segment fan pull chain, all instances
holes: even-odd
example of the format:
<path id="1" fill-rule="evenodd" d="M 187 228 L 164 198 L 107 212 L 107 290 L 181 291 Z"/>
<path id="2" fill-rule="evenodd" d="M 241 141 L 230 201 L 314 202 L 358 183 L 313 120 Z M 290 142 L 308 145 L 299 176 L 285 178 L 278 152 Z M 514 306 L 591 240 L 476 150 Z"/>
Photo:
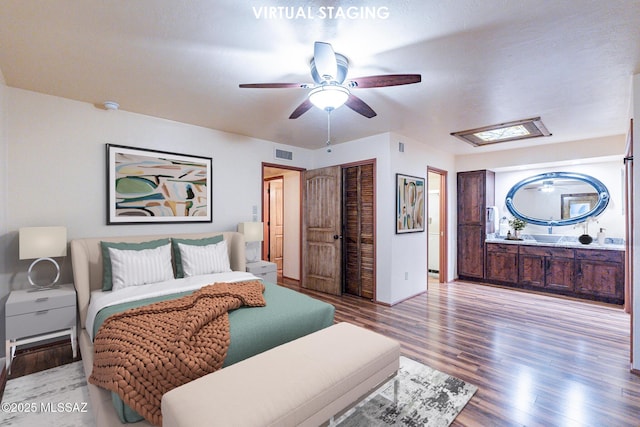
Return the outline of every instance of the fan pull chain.
<path id="1" fill-rule="evenodd" d="M 330 146 L 331 144 L 331 110 L 326 110 L 328 119 L 327 122 L 327 139 L 326 144 L 328 153 L 331 153 L 332 150 Z"/>

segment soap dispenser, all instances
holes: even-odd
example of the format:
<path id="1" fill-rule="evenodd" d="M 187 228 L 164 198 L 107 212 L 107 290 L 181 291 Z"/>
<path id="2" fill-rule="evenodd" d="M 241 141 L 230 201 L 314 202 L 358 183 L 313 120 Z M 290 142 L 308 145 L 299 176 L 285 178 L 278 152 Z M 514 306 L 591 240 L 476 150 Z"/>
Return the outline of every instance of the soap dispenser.
<path id="1" fill-rule="evenodd" d="M 605 243 L 605 232 L 604 234 L 605 228 L 600 228 L 598 233 L 597 236 L 598 244 L 600 245 L 604 245 Z"/>
<path id="2" fill-rule="evenodd" d="M 509 227 L 508 222 L 506 216 L 503 216 L 500 221 L 499 224 L 498 236 L 505 236 L 509 230 Z"/>

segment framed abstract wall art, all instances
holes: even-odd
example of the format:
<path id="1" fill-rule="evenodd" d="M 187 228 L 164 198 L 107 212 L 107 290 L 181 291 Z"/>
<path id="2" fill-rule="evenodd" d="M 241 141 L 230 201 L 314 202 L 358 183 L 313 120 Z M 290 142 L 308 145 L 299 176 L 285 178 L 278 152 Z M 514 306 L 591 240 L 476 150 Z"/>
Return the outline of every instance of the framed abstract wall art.
<path id="1" fill-rule="evenodd" d="M 212 222 L 212 158 L 107 144 L 107 224 L 175 223 L 198 222 Z"/>
<path id="2" fill-rule="evenodd" d="M 400 174 L 396 174 L 396 233 L 424 232 L 425 202 L 425 179 L 423 178 Z"/>

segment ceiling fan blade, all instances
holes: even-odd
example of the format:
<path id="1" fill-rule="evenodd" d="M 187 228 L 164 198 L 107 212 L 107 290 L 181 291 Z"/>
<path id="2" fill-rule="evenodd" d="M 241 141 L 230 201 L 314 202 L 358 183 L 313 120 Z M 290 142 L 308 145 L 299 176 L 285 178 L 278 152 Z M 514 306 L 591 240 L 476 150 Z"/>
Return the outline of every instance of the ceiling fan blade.
<path id="1" fill-rule="evenodd" d="M 239 88 L 309 88 L 313 86 L 306 83 L 257 83 L 255 84 L 239 84 Z"/>
<path id="2" fill-rule="evenodd" d="M 293 111 L 289 118 L 290 119 L 295 119 L 299 117 L 307 111 L 313 107 L 313 105 L 309 99 L 307 98 Z"/>
<path id="3" fill-rule="evenodd" d="M 314 63 L 319 76 L 324 80 L 335 80 L 337 73 L 337 62 L 335 53 L 332 47 L 329 43 L 319 42 L 315 42 L 314 47 Z"/>
<path id="4" fill-rule="evenodd" d="M 371 107 L 362 100 L 351 93 L 345 104 L 350 108 L 356 112 L 368 118 L 375 117 L 377 114 Z"/>
<path id="5" fill-rule="evenodd" d="M 354 88 L 368 88 L 379 87 L 394 86 L 418 83 L 421 82 L 421 74 L 397 74 L 395 75 L 387 75 L 369 76 L 350 79 L 347 87 Z"/>

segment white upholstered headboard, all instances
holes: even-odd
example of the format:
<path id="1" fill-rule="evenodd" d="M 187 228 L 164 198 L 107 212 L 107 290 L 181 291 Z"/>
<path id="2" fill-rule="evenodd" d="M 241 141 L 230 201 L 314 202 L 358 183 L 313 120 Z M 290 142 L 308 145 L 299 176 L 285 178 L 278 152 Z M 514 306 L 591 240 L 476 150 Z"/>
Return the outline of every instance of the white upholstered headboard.
<path id="1" fill-rule="evenodd" d="M 222 235 L 228 246 L 231 269 L 235 271 L 245 271 L 246 264 L 244 235 L 236 232 L 212 232 L 210 233 L 174 234 L 112 237 L 75 239 L 70 242 L 72 266 L 73 270 L 74 284 L 77 294 L 81 328 L 85 327 L 87 313 L 91 291 L 101 289 L 103 272 L 101 241 L 116 242 L 128 242 L 135 243 L 171 237 L 189 239 L 197 239 L 219 235 Z"/>

